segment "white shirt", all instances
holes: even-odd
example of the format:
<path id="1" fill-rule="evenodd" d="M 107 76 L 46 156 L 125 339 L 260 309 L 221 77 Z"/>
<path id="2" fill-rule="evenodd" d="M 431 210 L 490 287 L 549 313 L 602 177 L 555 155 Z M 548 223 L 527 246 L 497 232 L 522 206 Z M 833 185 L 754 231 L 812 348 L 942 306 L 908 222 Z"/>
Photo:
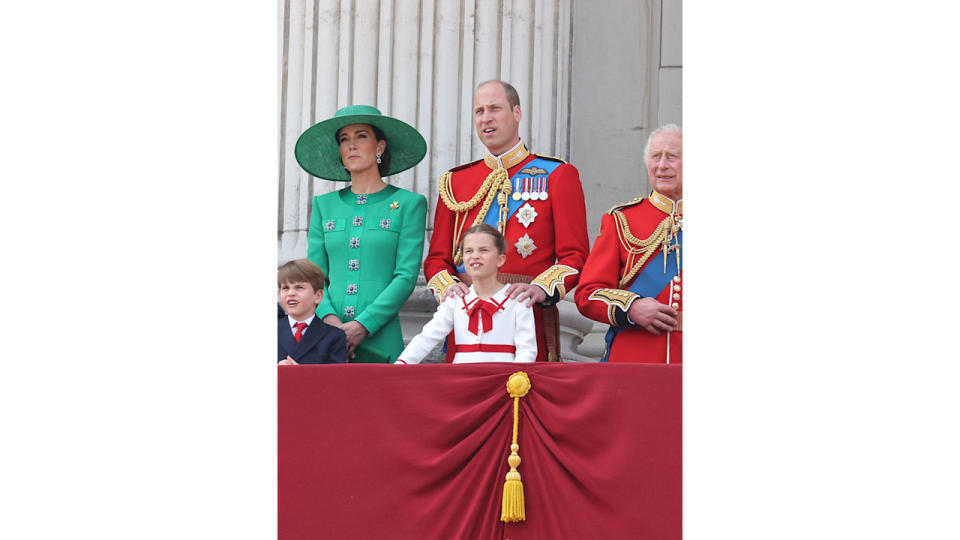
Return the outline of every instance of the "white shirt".
<path id="1" fill-rule="evenodd" d="M 301 336 L 306 333 L 312 321 L 315 317 L 315 315 L 312 315 L 307 319 L 303 321 L 295 321 L 292 317 L 288 315 L 288 321 L 290 325 L 291 331 L 293 335 L 296 335 L 296 331 L 295 324 L 299 322 L 305 322 L 308 326 L 304 328 L 302 332 L 301 331 Z"/>
<path id="2" fill-rule="evenodd" d="M 452 363 L 497 362 L 534 363 L 537 355 L 534 315 L 531 307 L 506 297 L 506 285 L 494 294 L 489 300 L 502 307 L 492 315 L 492 329 L 484 330 L 481 317 L 477 335 L 469 330 L 470 318 L 468 311 L 479 299 L 471 284 L 468 294 L 462 298 L 453 296 L 441 303 L 432 319 L 400 354 L 398 363 L 417 364 L 453 330 L 457 346 L 511 345 L 516 347 L 515 353 L 478 351 L 474 352 L 456 352 Z"/>

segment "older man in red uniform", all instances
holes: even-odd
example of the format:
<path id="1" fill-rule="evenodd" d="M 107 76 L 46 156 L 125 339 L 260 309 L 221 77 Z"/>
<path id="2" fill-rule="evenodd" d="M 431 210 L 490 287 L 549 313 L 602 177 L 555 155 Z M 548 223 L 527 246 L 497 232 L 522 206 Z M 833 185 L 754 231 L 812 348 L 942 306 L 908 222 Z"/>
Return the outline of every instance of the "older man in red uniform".
<path id="1" fill-rule="evenodd" d="M 461 235 L 474 224 L 485 222 L 497 227 L 508 241 L 507 259 L 499 274 L 501 281 L 511 284 L 506 293 L 512 298 L 533 305 L 537 329 L 538 361 L 559 361 L 559 317 L 555 304 L 576 285 L 589 249 L 583 191 L 576 168 L 559 159 L 531 154 L 520 138 L 518 128 L 522 115 L 516 90 L 507 83 L 495 80 L 482 83 L 477 89 L 474 101 L 474 120 L 478 135 L 487 149 L 483 159 L 457 167 L 443 174 L 439 180 L 439 196 L 429 251 L 424 263 L 424 273 L 438 301 L 451 294 L 462 296 L 467 292 L 467 280 L 460 256 Z M 451 361 L 451 348 L 448 342 L 447 362 Z"/>
<path id="2" fill-rule="evenodd" d="M 680 252 L 682 237 L 682 133 L 680 127 L 670 124 L 656 129 L 649 138 L 644 152 L 648 175 L 653 191 L 649 197 L 637 199 L 615 207 L 602 217 L 601 231 L 586 262 L 575 298 L 578 309 L 588 318 L 610 324 L 602 362 L 682 363 L 682 269 Z"/>

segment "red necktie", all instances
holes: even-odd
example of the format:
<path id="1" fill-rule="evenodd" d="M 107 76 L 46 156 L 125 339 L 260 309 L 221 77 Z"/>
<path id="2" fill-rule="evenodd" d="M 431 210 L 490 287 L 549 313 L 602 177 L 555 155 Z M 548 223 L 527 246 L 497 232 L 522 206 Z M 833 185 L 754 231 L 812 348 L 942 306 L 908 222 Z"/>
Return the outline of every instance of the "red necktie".
<path id="1" fill-rule="evenodd" d="M 496 312 L 499 308 L 496 304 L 479 299 L 468 309 L 469 321 L 468 330 L 476 335 L 480 335 L 478 332 L 479 328 L 478 324 L 482 317 L 483 329 L 484 334 L 492 329 L 492 314 Z"/>
<path id="2" fill-rule="evenodd" d="M 302 335 L 304 329 L 308 326 L 307 323 L 301 322 L 297 322 L 299 323 L 295 323 L 296 331 L 294 337 L 295 341 L 298 343 L 300 342 Z"/>

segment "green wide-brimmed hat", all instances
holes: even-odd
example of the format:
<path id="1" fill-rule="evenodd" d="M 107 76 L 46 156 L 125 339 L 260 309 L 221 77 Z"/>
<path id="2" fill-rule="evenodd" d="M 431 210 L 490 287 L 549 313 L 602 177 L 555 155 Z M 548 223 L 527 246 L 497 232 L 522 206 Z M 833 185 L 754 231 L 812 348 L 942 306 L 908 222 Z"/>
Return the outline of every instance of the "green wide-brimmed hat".
<path id="1" fill-rule="evenodd" d="M 379 128 L 385 136 L 386 146 L 391 158 L 389 169 L 384 176 L 389 176 L 411 168 L 421 161 L 426 152 L 426 141 L 416 129 L 402 121 L 383 115 L 377 108 L 367 105 L 353 105 L 342 108 L 335 113 L 334 117 L 315 124 L 302 133 L 295 146 L 295 156 L 302 168 L 312 175 L 324 179 L 338 181 L 349 181 L 350 177 L 341 160 L 336 133 L 343 127 L 352 124 L 368 124 Z"/>

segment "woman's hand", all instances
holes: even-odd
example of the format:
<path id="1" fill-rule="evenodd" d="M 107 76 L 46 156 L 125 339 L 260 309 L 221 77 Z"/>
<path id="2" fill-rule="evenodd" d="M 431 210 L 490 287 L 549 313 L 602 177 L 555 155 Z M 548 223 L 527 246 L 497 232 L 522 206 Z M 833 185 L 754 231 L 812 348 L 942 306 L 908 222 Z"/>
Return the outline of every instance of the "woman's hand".
<path id="1" fill-rule="evenodd" d="M 341 328 L 345 332 L 346 336 L 348 357 L 350 360 L 354 358 L 356 348 L 359 344 L 369 333 L 367 329 L 360 323 L 356 321 L 351 321 L 342 324 Z"/>
<path id="2" fill-rule="evenodd" d="M 342 328 L 343 324 L 341 320 L 336 315 L 332 314 L 328 314 L 321 320 L 326 324 L 338 328 Z"/>
<path id="3" fill-rule="evenodd" d="M 321 320 L 326 324 L 345 331 L 346 334 L 347 330 L 344 323 L 334 314 L 328 314 Z M 356 346 L 362 338 L 358 339 L 351 347 L 350 334 L 347 334 L 346 361 L 348 362 L 354 358 L 354 350 Z"/>

